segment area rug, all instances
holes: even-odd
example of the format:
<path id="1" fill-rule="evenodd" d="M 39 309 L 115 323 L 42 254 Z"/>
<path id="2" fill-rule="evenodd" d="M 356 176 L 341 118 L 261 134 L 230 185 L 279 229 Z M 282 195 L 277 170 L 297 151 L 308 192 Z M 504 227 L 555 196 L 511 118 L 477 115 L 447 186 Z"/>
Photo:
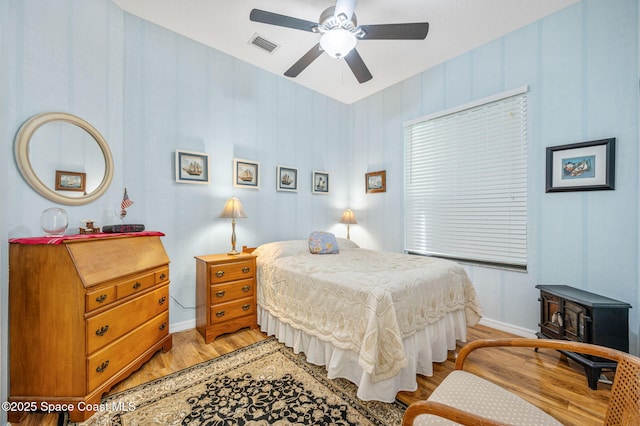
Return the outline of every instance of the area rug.
<path id="1" fill-rule="evenodd" d="M 374 401 L 361 401 L 356 397 L 357 387 L 345 379 L 327 379 L 325 368 L 307 363 L 304 354 L 297 354 L 273 338 L 271 338 L 103 399 L 99 411 L 85 422 L 77 424 L 82 426 L 143 425 L 400 425 L 406 406 L 399 402 L 385 403 Z"/>

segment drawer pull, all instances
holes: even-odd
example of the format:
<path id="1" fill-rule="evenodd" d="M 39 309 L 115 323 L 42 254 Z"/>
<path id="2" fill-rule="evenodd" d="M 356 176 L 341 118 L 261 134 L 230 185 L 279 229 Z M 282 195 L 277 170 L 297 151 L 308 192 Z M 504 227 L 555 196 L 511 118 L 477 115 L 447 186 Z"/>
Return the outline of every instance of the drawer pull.
<path id="1" fill-rule="evenodd" d="M 105 325 L 96 330 L 95 334 L 99 336 L 103 336 L 109 329 L 109 325 Z"/>
<path id="2" fill-rule="evenodd" d="M 107 294 L 102 294 L 99 296 L 95 298 L 96 302 L 101 303 L 105 301 L 108 297 Z"/>
<path id="3" fill-rule="evenodd" d="M 133 289 L 136 290 L 140 288 L 142 284 L 140 282 L 136 282 L 133 286 Z"/>
<path id="4" fill-rule="evenodd" d="M 161 331 L 165 329 L 167 325 L 167 324 L 168 323 L 164 322 L 159 326 L 159 330 L 161 330 Z"/>
<path id="5" fill-rule="evenodd" d="M 220 311 L 216 313 L 216 317 L 220 318 L 224 316 L 225 315 L 225 311 L 223 310 L 224 311 Z"/>
<path id="6" fill-rule="evenodd" d="M 162 273 L 159 278 L 161 279 L 159 280 L 163 280 L 162 281 L 166 279 L 166 274 L 164 273 Z"/>
<path id="7" fill-rule="evenodd" d="M 247 311 L 251 308 L 251 304 L 246 304 L 242 306 L 243 311 Z"/>
<path id="8" fill-rule="evenodd" d="M 162 297 L 158 300 L 159 305 L 160 304 L 161 305 L 165 303 L 167 298 L 165 297 L 167 296 L 164 296 Z"/>
<path id="9" fill-rule="evenodd" d="M 218 271 L 216 272 L 215 273 L 216 277 L 221 278 L 224 276 L 225 272 L 223 271 Z"/>
<path id="10" fill-rule="evenodd" d="M 243 267 L 242 270 L 243 273 L 249 273 L 251 269 L 250 267 Z"/>
<path id="11" fill-rule="evenodd" d="M 243 292 L 249 292 L 251 290 L 251 286 L 249 285 L 245 285 L 247 286 L 243 286 L 242 289 Z"/>
<path id="12" fill-rule="evenodd" d="M 104 361 L 101 365 L 96 368 L 96 372 L 99 373 L 100 373 L 104 372 L 107 367 L 109 366 L 109 360 Z"/>
<path id="13" fill-rule="evenodd" d="M 226 292 L 224 291 L 219 291 L 215 293 L 216 297 L 219 297 L 220 298 L 225 296 Z"/>

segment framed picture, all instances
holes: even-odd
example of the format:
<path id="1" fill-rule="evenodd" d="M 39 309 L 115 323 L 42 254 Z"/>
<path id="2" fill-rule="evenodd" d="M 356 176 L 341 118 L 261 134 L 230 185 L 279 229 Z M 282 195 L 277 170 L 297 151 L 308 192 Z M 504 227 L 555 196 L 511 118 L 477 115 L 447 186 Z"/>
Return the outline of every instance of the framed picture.
<path id="1" fill-rule="evenodd" d="M 564 145 L 546 148 L 546 192 L 578 191 L 595 190 L 613 190 L 615 181 L 615 137 L 587 142 Z"/>
<path id="2" fill-rule="evenodd" d="M 175 155 L 175 170 L 176 182 L 181 183 L 209 184 L 209 156 L 205 153 L 176 150 Z"/>
<path id="3" fill-rule="evenodd" d="M 259 163 L 253 161 L 238 159 L 234 159 L 233 172 L 233 187 L 241 187 L 259 189 Z"/>
<path id="4" fill-rule="evenodd" d="M 313 171 L 312 174 L 312 193 L 321 194 L 329 194 L 329 174 L 325 172 Z"/>
<path id="5" fill-rule="evenodd" d="M 63 171 L 56 170 L 55 185 L 55 190 L 86 192 L 86 173 L 77 172 Z"/>
<path id="6" fill-rule="evenodd" d="M 386 171 L 376 171 L 376 172 L 365 173 L 365 183 L 366 193 L 373 193 L 386 192 Z"/>
<path id="7" fill-rule="evenodd" d="M 294 168 L 283 167 L 281 166 L 277 166 L 277 184 L 276 189 L 279 191 L 294 192 L 298 192 L 298 170 Z"/>

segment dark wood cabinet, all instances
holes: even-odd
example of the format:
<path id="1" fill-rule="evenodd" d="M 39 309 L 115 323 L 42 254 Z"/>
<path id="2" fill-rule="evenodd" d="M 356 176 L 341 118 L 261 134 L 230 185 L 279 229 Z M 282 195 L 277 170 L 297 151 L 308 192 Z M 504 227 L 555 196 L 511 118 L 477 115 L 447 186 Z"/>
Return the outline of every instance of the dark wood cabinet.
<path id="1" fill-rule="evenodd" d="M 628 313 L 630 304 L 564 285 L 537 285 L 536 288 L 540 290 L 540 330 L 537 334 L 539 338 L 561 339 L 589 343 L 629 352 L 629 336 Z M 562 351 L 565 355 L 584 366 L 590 388 L 596 389 L 599 377 L 603 369 L 615 369 L 616 364 L 611 361 L 570 352 Z"/>

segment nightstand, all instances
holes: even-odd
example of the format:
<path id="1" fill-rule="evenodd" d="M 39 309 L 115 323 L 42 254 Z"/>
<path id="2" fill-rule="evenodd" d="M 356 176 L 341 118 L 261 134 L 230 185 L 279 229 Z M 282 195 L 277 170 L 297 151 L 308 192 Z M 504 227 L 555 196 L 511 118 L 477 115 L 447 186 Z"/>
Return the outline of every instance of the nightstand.
<path id="1" fill-rule="evenodd" d="M 246 327 L 257 328 L 256 299 L 256 265 L 255 256 L 248 254 L 233 255 L 223 254 L 214 254 L 195 257 L 196 261 L 196 327 L 208 344 L 220 335 L 236 331 Z"/>

